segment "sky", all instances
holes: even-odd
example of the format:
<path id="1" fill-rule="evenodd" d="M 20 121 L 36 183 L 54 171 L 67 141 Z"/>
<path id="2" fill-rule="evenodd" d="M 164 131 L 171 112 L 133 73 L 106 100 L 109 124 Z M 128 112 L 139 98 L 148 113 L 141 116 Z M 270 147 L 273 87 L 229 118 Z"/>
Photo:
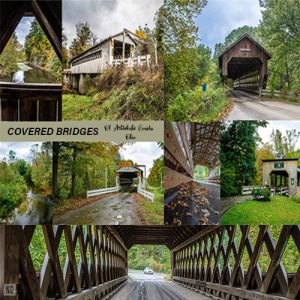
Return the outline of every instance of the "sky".
<path id="1" fill-rule="evenodd" d="M 198 33 L 201 43 L 209 47 L 214 50 L 215 43 L 224 42 L 225 38 L 232 30 L 245 25 L 252 26 L 257 26 L 261 17 L 261 13 L 259 5 L 259 0 L 208 0 L 208 3 L 199 16 L 195 20 L 198 27 L 199 25 L 199 31 Z"/>
<path id="2" fill-rule="evenodd" d="M 269 124 L 268 124 L 266 128 L 259 128 L 258 133 L 264 143 L 268 142 L 270 141 L 270 137 L 273 129 L 275 130 L 278 129 L 285 134 L 286 130 L 291 130 L 295 129 L 298 131 L 300 131 L 300 121 L 268 121 Z M 296 145 L 296 148 L 300 148 L 300 141 L 299 139 Z"/>
<path id="3" fill-rule="evenodd" d="M 147 174 L 145 175 L 148 176 L 149 175 L 150 169 L 153 165 L 153 160 L 157 159 L 158 158 L 163 154 L 163 149 L 160 148 L 156 142 L 135 142 L 137 143 L 129 144 L 125 144 L 121 150 L 120 149 L 121 158 L 124 160 L 131 160 L 136 163 L 140 165 L 146 165 L 146 170 Z"/>
<path id="4" fill-rule="evenodd" d="M 15 152 L 16 152 L 16 157 L 20 159 L 24 159 L 27 160 L 30 153 L 30 150 L 33 145 L 38 144 L 40 145 L 42 143 L 32 142 L 0 142 L 0 158 L 1 162 L 4 158 L 8 159 L 9 151 L 12 150 Z"/>
<path id="5" fill-rule="evenodd" d="M 76 28 L 75 26 L 79 21 L 84 22 L 88 22 L 91 28 L 92 32 L 96 34 L 99 39 L 103 39 L 121 31 L 125 28 L 134 32 L 140 25 L 143 26 L 146 24 L 151 28 L 155 25 L 153 20 L 156 12 L 162 4 L 164 0 L 143 0 L 141 1 L 131 0 L 63 0 L 63 28 L 68 40 L 68 45 L 70 45 L 76 34 Z"/>
<path id="6" fill-rule="evenodd" d="M 34 19 L 34 17 L 23 17 L 18 25 L 16 29 L 16 33 L 18 41 L 24 46 L 25 38 L 28 34 L 30 30 L 31 24 Z"/>

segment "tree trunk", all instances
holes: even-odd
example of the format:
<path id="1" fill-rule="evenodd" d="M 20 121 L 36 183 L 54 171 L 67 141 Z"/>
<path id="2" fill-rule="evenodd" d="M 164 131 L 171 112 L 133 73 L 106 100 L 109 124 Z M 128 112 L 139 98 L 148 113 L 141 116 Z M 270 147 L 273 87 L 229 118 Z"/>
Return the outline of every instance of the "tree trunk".
<path id="1" fill-rule="evenodd" d="M 52 187 L 53 197 L 55 198 L 59 197 L 58 184 L 58 164 L 60 148 L 60 144 L 57 142 L 53 142 L 53 147 L 52 145 L 53 150 L 52 150 L 53 152 L 52 157 L 53 155 L 52 172 Z"/>
<path id="2" fill-rule="evenodd" d="M 70 198 L 74 197 L 76 194 L 76 163 L 78 151 L 76 147 L 73 148 L 72 159 L 72 163 L 71 180 L 71 187 Z"/>

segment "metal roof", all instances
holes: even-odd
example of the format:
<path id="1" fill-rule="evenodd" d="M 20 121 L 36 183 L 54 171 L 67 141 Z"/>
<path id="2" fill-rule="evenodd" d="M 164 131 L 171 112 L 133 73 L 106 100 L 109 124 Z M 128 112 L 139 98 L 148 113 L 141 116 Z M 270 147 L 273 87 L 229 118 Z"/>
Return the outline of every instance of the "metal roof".
<path id="1" fill-rule="evenodd" d="M 129 173 L 138 172 L 142 172 L 142 170 L 136 167 L 122 167 L 118 169 L 117 168 L 116 172 L 121 173 Z"/>

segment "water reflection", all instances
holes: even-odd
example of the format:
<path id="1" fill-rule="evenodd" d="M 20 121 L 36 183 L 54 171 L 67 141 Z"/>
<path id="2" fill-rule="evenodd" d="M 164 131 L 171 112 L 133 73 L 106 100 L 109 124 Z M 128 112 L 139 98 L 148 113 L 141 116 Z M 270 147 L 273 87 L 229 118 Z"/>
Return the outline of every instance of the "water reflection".
<path id="1" fill-rule="evenodd" d="M 18 63 L 18 71 L 12 75 L 1 78 L 1 81 L 7 82 L 24 83 L 53 83 L 57 82 L 56 77 L 52 74 L 51 73 L 36 67 L 30 66 L 24 63 Z"/>

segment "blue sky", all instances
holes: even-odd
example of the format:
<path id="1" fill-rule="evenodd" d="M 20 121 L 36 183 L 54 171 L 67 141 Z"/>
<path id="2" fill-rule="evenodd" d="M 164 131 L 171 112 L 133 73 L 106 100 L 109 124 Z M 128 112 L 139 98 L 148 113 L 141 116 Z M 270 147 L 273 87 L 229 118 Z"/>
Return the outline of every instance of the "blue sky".
<path id="1" fill-rule="evenodd" d="M 31 24 L 34 19 L 33 17 L 23 17 L 18 25 L 16 29 L 16 33 L 18 41 L 22 44 L 24 44 L 25 40 L 25 38 L 29 32 L 31 27 Z"/>
<path id="2" fill-rule="evenodd" d="M 208 3 L 199 16 L 195 20 L 198 27 L 199 25 L 199 31 L 198 33 L 201 43 L 209 47 L 213 50 L 216 43 L 223 42 L 225 38 L 232 30 L 245 25 L 252 26 L 257 26 L 261 17 L 261 13 L 259 5 L 259 0 L 208 0 Z"/>

